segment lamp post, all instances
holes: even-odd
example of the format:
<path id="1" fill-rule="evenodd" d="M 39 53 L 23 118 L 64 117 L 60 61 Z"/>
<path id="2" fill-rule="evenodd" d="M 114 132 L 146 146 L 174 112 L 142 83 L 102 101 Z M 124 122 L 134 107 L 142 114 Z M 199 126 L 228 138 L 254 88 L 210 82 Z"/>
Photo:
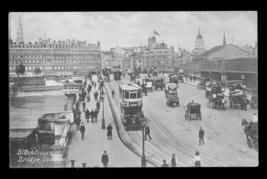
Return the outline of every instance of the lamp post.
<path id="1" fill-rule="evenodd" d="M 142 152 L 141 163 L 141 167 L 146 167 L 146 163 L 145 150 L 145 144 L 144 135 L 145 121 L 146 121 L 145 118 L 143 118 L 141 119 L 142 127 Z"/>
<path id="2" fill-rule="evenodd" d="M 104 99 L 105 95 L 104 97 L 105 94 L 103 90 L 104 85 L 103 87 L 102 85 L 102 89 L 100 97 L 101 97 L 102 105 L 102 129 L 105 129 L 105 125 L 104 112 Z"/>

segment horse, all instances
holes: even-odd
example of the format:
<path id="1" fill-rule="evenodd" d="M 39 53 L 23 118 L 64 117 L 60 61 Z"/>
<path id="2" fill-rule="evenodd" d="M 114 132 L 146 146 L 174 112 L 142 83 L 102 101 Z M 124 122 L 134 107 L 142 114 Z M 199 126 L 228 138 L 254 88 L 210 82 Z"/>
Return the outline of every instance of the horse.
<path id="1" fill-rule="evenodd" d="M 241 127 L 242 126 L 244 126 L 244 131 L 246 135 L 247 139 L 247 142 L 250 148 L 251 147 L 252 149 L 253 145 L 254 145 L 257 150 L 258 148 L 258 125 L 257 123 L 249 122 L 245 119 L 242 119 Z"/>

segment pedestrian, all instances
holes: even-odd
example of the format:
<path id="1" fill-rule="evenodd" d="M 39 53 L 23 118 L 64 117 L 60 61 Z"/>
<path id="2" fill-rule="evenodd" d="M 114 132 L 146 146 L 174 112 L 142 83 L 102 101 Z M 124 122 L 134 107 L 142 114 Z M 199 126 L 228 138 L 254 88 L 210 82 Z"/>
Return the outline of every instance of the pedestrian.
<path id="1" fill-rule="evenodd" d="M 169 167 L 168 164 L 167 164 L 165 159 L 164 158 L 162 167 Z"/>
<path id="2" fill-rule="evenodd" d="M 80 114 L 77 110 L 76 115 L 76 130 L 80 130 L 80 125 L 81 119 L 80 118 Z"/>
<path id="3" fill-rule="evenodd" d="M 83 111 L 84 113 L 85 111 L 86 103 L 84 102 L 82 103 Z"/>
<path id="4" fill-rule="evenodd" d="M 196 78 L 194 75 L 193 78 L 194 83 Z"/>
<path id="5" fill-rule="evenodd" d="M 201 157 L 199 155 L 201 154 L 197 151 L 196 150 L 195 155 L 193 159 L 193 163 L 195 166 L 196 167 L 201 167 Z"/>
<path id="6" fill-rule="evenodd" d="M 90 113 L 88 109 L 88 107 L 85 112 L 85 117 L 87 121 L 88 124 L 89 122 L 89 113 Z"/>
<path id="7" fill-rule="evenodd" d="M 190 82 L 192 82 L 192 77 L 190 75 Z"/>
<path id="8" fill-rule="evenodd" d="M 171 161 L 171 167 L 176 167 L 176 161 L 175 154 L 172 154 Z"/>
<path id="9" fill-rule="evenodd" d="M 201 140 L 204 146 L 204 129 L 203 131 L 202 127 L 200 127 L 199 134 L 199 147 L 201 144 Z"/>
<path id="10" fill-rule="evenodd" d="M 112 90 L 112 98 L 114 98 L 115 92 L 116 91 Z"/>
<path id="11" fill-rule="evenodd" d="M 146 126 L 145 131 L 145 141 L 146 139 L 147 134 L 148 135 L 151 141 L 152 139 L 150 135 L 150 130 L 149 126 Z"/>
<path id="12" fill-rule="evenodd" d="M 97 108 L 96 108 L 94 113 L 95 117 L 95 122 L 97 123 L 98 114 L 99 112 Z"/>
<path id="13" fill-rule="evenodd" d="M 82 121 L 81 125 L 80 130 L 82 138 L 83 141 L 84 138 L 85 131 L 85 127 Z"/>
<path id="14" fill-rule="evenodd" d="M 91 113 L 91 122 L 94 123 L 94 110 L 92 108 Z"/>
<path id="15" fill-rule="evenodd" d="M 107 152 L 106 154 L 106 150 L 105 150 L 103 155 L 102 153 L 101 161 L 103 164 L 104 169 L 105 168 L 108 167 L 109 158 Z"/>
<path id="16" fill-rule="evenodd" d="M 113 127 L 111 126 L 111 122 L 107 128 L 107 134 L 108 140 L 112 139 L 112 131 Z"/>
<path id="17" fill-rule="evenodd" d="M 100 108 L 100 101 L 97 101 L 96 106 L 99 112 Z"/>

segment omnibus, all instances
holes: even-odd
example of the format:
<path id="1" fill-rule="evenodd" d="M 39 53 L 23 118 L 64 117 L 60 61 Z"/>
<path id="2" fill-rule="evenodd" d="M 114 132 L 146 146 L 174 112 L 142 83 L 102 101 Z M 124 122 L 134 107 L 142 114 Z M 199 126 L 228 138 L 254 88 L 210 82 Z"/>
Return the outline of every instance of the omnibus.
<path id="1" fill-rule="evenodd" d="M 136 84 L 122 84 L 119 86 L 120 102 L 120 108 L 122 117 L 122 121 L 126 130 L 141 130 L 142 126 L 141 118 L 143 118 L 144 117 L 142 109 L 143 104 L 142 93 L 142 88 Z"/>

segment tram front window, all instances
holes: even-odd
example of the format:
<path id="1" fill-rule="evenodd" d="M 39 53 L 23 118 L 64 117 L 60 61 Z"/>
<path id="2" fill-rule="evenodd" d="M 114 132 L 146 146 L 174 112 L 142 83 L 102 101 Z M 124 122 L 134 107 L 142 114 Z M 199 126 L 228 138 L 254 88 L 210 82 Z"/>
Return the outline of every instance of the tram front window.
<path id="1" fill-rule="evenodd" d="M 136 107 L 132 107 L 128 108 L 130 107 L 125 107 L 124 110 L 124 115 L 128 115 L 132 116 L 133 115 L 137 115 L 138 112 L 140 112 L 140 108 Z"/>
<path id="2" fill-rule="evenodd" d="M 136 93 L 131 93 L 130 96 L 131 99 L 136 99 Z"/>
<path id="3" fill-rule="evenodd" d="M 128 91 L 125 91 L 125 92 L 124 96 L 125 94 L 124 98 L 126 99 L 129 99 L 129 95 L 130 95 Z"/>

